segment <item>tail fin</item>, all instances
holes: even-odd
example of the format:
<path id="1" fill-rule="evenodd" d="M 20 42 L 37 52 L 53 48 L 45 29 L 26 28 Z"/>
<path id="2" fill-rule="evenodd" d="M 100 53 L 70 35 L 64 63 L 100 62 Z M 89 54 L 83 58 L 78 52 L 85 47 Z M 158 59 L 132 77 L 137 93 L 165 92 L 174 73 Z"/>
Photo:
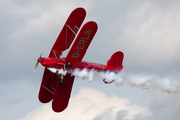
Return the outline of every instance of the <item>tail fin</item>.
<path id="1" fill-rule="evenodd" d="M 123 68 L 123 64 L 122 66 L 124 55 L 121 51 L 116 51 L 118 52 L 115 52 L 107 62 L 107 66 L 111 66 L 119 70 L 122 70 Z"/>

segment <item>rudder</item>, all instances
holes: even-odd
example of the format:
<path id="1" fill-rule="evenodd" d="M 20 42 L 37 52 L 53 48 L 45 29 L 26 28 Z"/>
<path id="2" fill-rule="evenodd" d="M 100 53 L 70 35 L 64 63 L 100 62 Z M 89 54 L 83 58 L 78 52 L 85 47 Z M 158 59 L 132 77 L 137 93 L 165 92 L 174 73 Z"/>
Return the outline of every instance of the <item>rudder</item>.
<path id="1" fill-rule="evenodd" d="M 119 70 L 122 70 L 123 68 L 123 64 L 122 66 L 124 55 L 121 51 L 116 51 L 118 52 L 115 52 L 107 62 L 107 66 L 111 66 Z"/>

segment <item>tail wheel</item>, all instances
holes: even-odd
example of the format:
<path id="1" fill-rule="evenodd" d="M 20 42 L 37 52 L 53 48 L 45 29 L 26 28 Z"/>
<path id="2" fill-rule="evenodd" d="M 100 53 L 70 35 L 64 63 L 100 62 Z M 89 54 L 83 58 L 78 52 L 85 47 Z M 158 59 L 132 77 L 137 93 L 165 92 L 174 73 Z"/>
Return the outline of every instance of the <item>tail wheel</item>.
<path id="1" fill-rule="evenodd" d="M 106 84 L 112 84 L 110 83 L 114 82 L 114 80 L 110 81 L 106 81 L 106 79 L 103 79 L 103 82 Z"/>
<path id="2" fill-rule="evenodd" d="M 72 67 L 72 63 L 68 61 L 66 63 L 67 68 L 68 67 Z"/>

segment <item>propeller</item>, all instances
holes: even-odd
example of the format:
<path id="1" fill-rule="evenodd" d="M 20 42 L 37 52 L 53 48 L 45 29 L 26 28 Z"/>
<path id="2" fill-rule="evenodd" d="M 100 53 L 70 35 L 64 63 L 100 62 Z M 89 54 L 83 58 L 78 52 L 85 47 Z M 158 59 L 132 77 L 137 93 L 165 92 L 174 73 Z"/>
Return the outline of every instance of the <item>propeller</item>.
<path id="1" fill-rule="evenodd" d="M 40 61 L 41 63 L 41 57 L 43 53 L 43 50 L 42 53 L 41 53 L 39 58 L 38 58 L 34 69 L 36 72 L 37 67 L 39 63 Z"/>

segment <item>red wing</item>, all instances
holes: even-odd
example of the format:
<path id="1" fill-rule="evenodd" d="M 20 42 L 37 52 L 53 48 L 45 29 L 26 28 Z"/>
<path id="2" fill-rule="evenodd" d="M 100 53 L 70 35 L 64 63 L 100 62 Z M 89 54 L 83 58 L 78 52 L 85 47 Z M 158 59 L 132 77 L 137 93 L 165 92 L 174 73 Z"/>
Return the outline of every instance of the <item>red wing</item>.
<path id="1" fill-rule="evenodd" d="M 80 63 L 84 56 L 94 36 L 97 30 L 97 26 L 98 27 L 96 23 L 92 21 L 91 21 L 87 23 L 82 27 L 82 28 L 74 43 L 67 56 L 65 60 L 66 63 L 67 61 L 72 63 L 72 65 L 74 65 Z"/>
<path id="2" fill-rule="evenodd" d="M 74 76 L 72 76 L 69 74 L 67 74 L 63 79 L 65 83 L 64 85 L 59 84 L 57 80 L 57 82 L 55 91 L 52 104 L 52 107 L 55 112 L 60 112 L 62 111 L 67 107 L 69 100 L 72 88 L 72 87 L 74 80 Z"/>
<path id="3" fill-rule="evenodd" d="M 49 55 L 50 58 L 53 58 L 60 57 L 62 53 L 61 52 L 69 48 L 73 40 L 81 25 L 86 15 L 86 13 L 85 9 L 81 8 L 78 8 L 74 10 L 70 15 L 65 24 L 56 41 L 53 46 Z"/>
<path id="4" fill-rule="evenodd" d="M 58 79 L 57 75 L 51 72 L 46 68 L 45 68 L 43 77 L 39 93 L 39 101 L 43 103 L 47 103 L 52 100 L 54 93 L 56 85 L 56 82 Z"/>

